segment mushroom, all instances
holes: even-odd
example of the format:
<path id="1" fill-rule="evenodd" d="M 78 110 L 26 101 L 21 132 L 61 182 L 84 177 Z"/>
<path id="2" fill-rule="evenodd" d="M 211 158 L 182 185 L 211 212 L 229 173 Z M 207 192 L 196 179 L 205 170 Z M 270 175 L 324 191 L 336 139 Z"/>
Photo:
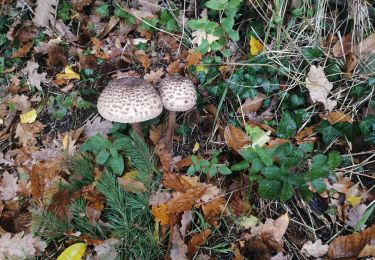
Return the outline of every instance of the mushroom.
<path id="1" fill-rule="evenodd" d="M 123 123 L 131 123 L 133 129 L 139 136 L 143 138 L 143 134 L 141 129 L 140 122 L 146 121 L 155 118 L 161 113 L 163 108 L 160 97 L 154 87 L 149 84 L 145 81 L 137 78 L 128 77 L 124 78 L 116 79 L 110 82 L 100 95 L 98 99 L 97 106 L 99 114 L 104 118 L 111 121 Z"/>
<path id="2" fill-rule="evenodd" d="M 164 106 L 169 112 L 168 124 L 167 126 L 165 146 L 168 150 L 171 150 L 173 142 L 174 129 L 176 120 L 176 112 L 180 112 L 187 111 L 191 109 L 195 106 L 197 97 L 195 87 L 192 81 L 177 74 L 172 76 L 168 76 L 162 80 L 159 86 L 159 91 L 162 102 Z"/>

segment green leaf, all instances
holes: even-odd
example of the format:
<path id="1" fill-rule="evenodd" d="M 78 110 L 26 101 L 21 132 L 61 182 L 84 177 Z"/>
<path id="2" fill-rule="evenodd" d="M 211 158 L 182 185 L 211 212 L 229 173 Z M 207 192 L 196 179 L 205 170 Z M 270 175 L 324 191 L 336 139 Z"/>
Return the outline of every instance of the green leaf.
<path id="1" fill-rule="evenodd" d="M 320 178 L 314 180 L 312 180 L 311 183 L 313 187 L 319 194 L 324 192 L 326 189 L 326 185 L 322 179 Z"/>
<path id="2" fill-rule="evenodd" d="M 368 142 L 372 144 L 375 144 L 375 116 L 373 115 L 369 115 L 366 117 L 360 122 L 359 126 L 362 133 L 366 142 Z"/>
<path id="3" fill-rule="evenodd" d="M 337 151 L 331 151 L 328 155 L 328 165 L 329 165 L 331 169 L 335 169 L 336 168 L 340 165 L 342 158 L 339 152 Z"/>
<path id="4" fill-rule="evenodd" d="M 111 143 L 101 135 L 99 133 L 86 139 L 85 143 L 80 147 L 80 151 L 85 152 L 92 152 L 95 154 L 104 149 L 108 149 L 111 147 Z"/>
<path id="5" fill-rule="evenodd" d="M 202 159 L 200 161 L 199 159 L 198 165 L 202 167 L 206 167 L 210 165 L 210 162 L 208 160 Z"/>
<path id="6" fill-rule="evenodd" d="M 254 159 L 251 165 L 250 173 L 252 174 L 259 173 L 264 167 L 265 166 L 259 158 L 255 158 L 257 159 Z"/>
<path id="7" fill-rule="evenodd" d="M 96 157 L 96 163 L 100 165 L 106 164 L 105 163 L 108 159 L 110 155 L 110 154 L 107 149 L 104 149 L 100 151 Z"/>
<path id="8" fill-rule="evenodd" d="M 244 160 L 231 166 L 231 170 L 234 171 L 241 171 L 249 168 L 250 166 L 248 161 Z"/>
<path id="9" fill-rule="evenodd" d="M 368 219 L 372 216 L 372 212 L 374 211 L 375 207 L 375 203 L 373 203 L 371 207 L 368 207 L 365 213 L 359 221 L 354 230 L 357 232 L 361 230 L 361 229 Z"/>
<path id="10" fill-rule="evenodd" d="M 195 167 L 196 166 L 192 165 L 188 168 L 187 173 L 188 176 L 193 176 L 195 172 Z"/>
<path id="11" fill-rule="evenodd" d="M 285 111 L 282 113 L 281 120 L 277 129 L 277 136 L 280 138 L 288 139 L 294 136 L 296 132 L 297 128 L 297 125 L 295 120 L 291 113 Z"/>
<path id="12" fill-rule="evenodd" d="M 215 165 L 211 165 L 211 167 L 210 167 L 208 172 L 210 177 L 212 177 L 216 175 L 218 171 L 218 167 Z"/>
<path id="13" fill-rule="evenodd" d="M 324 120 L 322 120 L 316 128 L 315 126 L 315 129 L 317 132 L 322 134 L 324 144 L 327 145 L 329 145 L 335 138 L 344 136 L 344 133 L 340 130 L 331 125 L 328 121 Z"/>
<path id="14" fill-rule="evenodd" d="M 96 8 L 96 12 L 99 16 L 104 17 L 108 17 L 109 15 L 109 5 L 104 3 L 102 4 Z"/>
<path id="15" fill-rule="evenodd" d="M 313 150 L 314 144 L 311 142 L 304 142 L 306 143 L 302 143 L 299 147 L 300 150 L 304 153 L 311 153 Z"/>
<path id="16" fill-rule="evenodd" d="M 226 166 L 222 165 L 221 164 L 218 168 L 219 173 L 223 175 L 228 175 L 232 173 L 232 171 Z"/>
<path id="17" fill-rule="evenodd" d="M 117 7 L 114 10 L 114 16 L 124 19 L 126 19 L 128 15 L 128 13 L 120 7 L 119 6 L 115 6 Z"/>
<path id="18" fill-rule="evenodd" d="M 193 30 L 200 30 L 211 31 L 215 29 L 218 25 L 217 23 L 210 21 L 207 20 L 207 18 L 203 18 L 201 19 L 192 19 L 188 21 L 188 26 Z"/>
<path id="19" fill-rule="evenodd" d="M 283 183 L 283 187 L 281 191 L 280 197 L 280 201 L 282 202 L 286 202 L 288 200 L 293 196 L 294 192 L 293 186 L 292 185 L 289 181 L 288 179 L 285 179 Z"/>
<path id="20" fill-rule="evenodd" d="M 306 184 L 298 188 L 298 190 L 302 197 L 305 201 L 310 201 L 312 199 L 313 195 L 313 194 L 309 189 L 308 184 Z"/>
<path id="21" fill-rule="evenodd" d="M 246 147 L 248 148 L 241 149 L 239 152 L 240 154 L 246 161 L 251 162 L 256 158 L 258 157 L 257 153 L 253 150 L 255 149 L 251 147 Z"/>
<path id="22" fill-rule="evenodd" d="M 277 180 L 272 180 L 262 179 L 264 180 L 260 180 L 259 184 L 258 189 L 259 194 L 262 198 L 275 200 L 279 199 L 280 194 L 282 189 L 282 182 L 281 182 Z"/>
<path id="23" fill-rule="evenodd" d="M 270 166 L 262 169 L 262 174 L 268 179 L 277 179 L 282 176 L 280 175 L 281 169 L 279 167 L 275 166 Z"/>
<path id="24" fill-rule="evenodd" d="M 110 157 L 109 161 L 108 162 L 109 167 L 110 167 L 114 174 L 122 176 L 121 175 L 123 174 L 124 170 L 124 161 L 122 157 L 120 156 L 116 157 Z"/>
<path id="25" fill-rule="evenodd" d="M 224 10 L 228 2 L 228 0 L 210 0 L 205 3 L 205 5 L 206 7 L 213 10 Z"/>
<path id="26" fill-rule="evenodd" d="M 224 30 L 224 31 L 228 32 L 233 29 L 234 23 L 234 18 L 222 18 L 221 20 L 221 24 Z"/>
<path id="27" fill-rule="evenodd" d="M 203 54 L 207 53 L 209 49 L 209 43 L 207 39 L 203 39 L 205 40 L 202 40 L 201 44 L 196 48 L 196 52 L 199 52 Z"/>
<path id="28" fill-rule="evenodd" d="M 256 152 L 263 163 L 267 166 L 271 166 L 273 164 L 272 159 L 273 158 L 268 154 L 269 151 L 262 148 L 257 145 L 254 148 L 255 152 Z"/>

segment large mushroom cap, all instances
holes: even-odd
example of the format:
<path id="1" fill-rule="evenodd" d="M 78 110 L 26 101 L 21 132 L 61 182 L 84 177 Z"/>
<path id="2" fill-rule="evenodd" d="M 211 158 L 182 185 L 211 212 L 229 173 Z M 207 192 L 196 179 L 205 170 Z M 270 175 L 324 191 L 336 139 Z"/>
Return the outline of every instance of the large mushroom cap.
<path id="1" fill-rule="evenodd" d="M 161 113 L 163 108 L 160 97 L 154 87 L 149 84 L 144 80 L 135 78 L 122 78 L 111 81 L 99 96 L 97 104 L 98 111 L 103 118 L 111 121 L 125 123 L 136 123 L 149 120 L 155 118 Z"/>
<path id="2" fill-rule="evenodd" d="M 194 84 L 190 80 L 179 75 L 175 75 L 169 76 L 162 80 L 159 86 L 159 90 L 162 102 L 165 108 L 170 111 L 185 111 L 189 110 L 195 106 L 196 102 L 197 96 Z"/>

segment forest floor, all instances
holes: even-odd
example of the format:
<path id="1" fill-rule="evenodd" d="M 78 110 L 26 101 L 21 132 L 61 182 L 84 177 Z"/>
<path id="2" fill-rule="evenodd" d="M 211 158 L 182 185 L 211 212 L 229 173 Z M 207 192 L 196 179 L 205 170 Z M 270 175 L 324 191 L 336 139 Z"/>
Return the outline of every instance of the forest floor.
<path id="1" fill-rule="evenodd" d="M 106 1 L 81 0 L 1 0 L 0 5 L 0 259 L 173 259 L 372 259 L 375 255 L 374 194 L 375 180 L 375 38 L 374 28 L 375 8 L 369 1 L 257 0 L 160 1 L 156 0 Z M 156 89 L 166 79 L 178 73 L 193 84 L 197 93 L 196 105 L 188 111 L 177 112 L 172 149 L 168 148 L 167 128 L 170 113 L 166 109 L 156 118 L 141 123 L 144 139 L 135 133 L 130 125 L 106 120 L 97 113 L 97 99 L 111 80 L 127 77 L 139 78 Z"/>

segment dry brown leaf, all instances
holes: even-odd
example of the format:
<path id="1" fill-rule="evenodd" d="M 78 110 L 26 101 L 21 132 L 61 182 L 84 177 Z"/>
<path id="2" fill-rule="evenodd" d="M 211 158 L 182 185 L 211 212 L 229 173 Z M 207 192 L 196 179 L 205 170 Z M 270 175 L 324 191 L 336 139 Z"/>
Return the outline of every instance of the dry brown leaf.
<path id="1" fill-rule="evenodd" d="M 98 39 L 101 39 L 105 37 L 117 24 L 120 20 L 120 18 L 115 16 L 111 16 L 109 21 L 99 33 L 97 36 Z"/>
<path id="2" fill-rule="evenodd" d="M 91 224 L 97 224 L 104 208 L 104 196 L 95 189 L 94 189 L 92 185 L 89 185 L 82 188 L 82 197 L 85 198 L 86 202 L 86 208 L 85 210 L 86 216 Z"/>
<path id="3" fill-rule="evenodd" d="M 348 115 L 341 111 L 336 111 L 326 114 L 320 114 L 320 118 L 329 121 L 330 125 L 340 122 L 347 122 L 352 123 L 353 120 L 351 116 Z"/>
<path id="4" fill-rule="evenodd" d="M 31 103 L 28 99 L 28 97 L 24 95 L 16 95 L 6 99 L 7 104 L 8 103 L 13 103 L 11 104 L 15 105 L 15 106 L 18 111 L 25 112 L 29 111 L 31 107 Z"/>
<path id="5" fill-rule="evenodd" d="M 188 251 L 188 247 L 187 246 L 184 242 L 179 231 L 179 226 L 177 225 L 176 224 L 173 228 L 173 234 L 172 238 L 171 247 L 169 254 L 171 260 L 186 260 L 188 259 L 187 255 Z"/>
<path id="6" fill-rule="evenodd" d="M 148 12 L 153 14 L 157 14 L 161 8 L 159 4 L 158 5 L 159 0 L 141 0 L 143 1 L 139 1 L 139 9 L 144 12 Z"/>
<path id="7" fill-rule="evenodd" d="M 266 146 L 267 148 L 271 148 L 282 144 L 284 143 L 288 143 L 286 142 L 290 143 L 290 140 L 286 139 L 276 138 L 269 140 L 267 145 Z"/>
<path id="8" fill-rule="evenodd" d="M 0 183 L 0 199 L 6 201 L 11 200 L 17 197 L 17 194 L 19 190 L 18 183 L 17 185 L 18 178 L 9 173 L 5 171 L 5 172 L 2 173 Z"/>
<path id="9" fill-rule="evenodd" d="M 373 33 L 366 38 L 360 43 L 355 47 L 354 52 L 357 57 L 363 57 L 368 56 L 374 52 L 375 50 L 375 33 Z"/>
<path id="10" fill-rule="evenodd" d="M 149 56 L 144 52 L 146 51 L 140 50 L 136 50 L 134 53 L 135 56 L 138 61 L 139 62 L 141 63 L 143 67 L 147 70 L 148 69 L 150 65 L 150 61 Z"/>
<path id="11" fill-rule="evenodd" d="M 203 55 L 199 52 L 194 52 L 190 53 L 186 59 L 187 63 L 186 64 L 186 68 L 189 68 L 190 66 L 199 64 L 203 57 Z"/>
<path id="12" fill-rule="evenodd" d="M 39 27 L 48 27 L 55 24 L 56 17 L 55 14 L 55 10 L 57 3 L 58 5 L 58 0 L 37 0 L 36 4 L 35 15 L 33 19 L 34 24 Z"/>
<path id="13" fill-rule="evenodd" d="M 218 227 L 219 223 L 219 219 L 225 208 L 225 199 L 224 197 L 220 197 L 218 198 L 210 201 L 201 205 L 204 217 L 205 217 L 206 222 L 212 226 Z"/>
<path id="14" fill-rule="evenodd" d="M 52 213 L 56 215 L 56 217 L 60 220 L 66 220 L 71 218 L 70 213 L 70 209 L 69 207 L 72 201 L 76 200 L 80 195 L 80 191 L 77 191 L 73 193 L 67 190 L 58 190 L 58 191 L 54 193 L 51 200 L 51 204 L 48 206 L 47 210 Z M 33 195 L 34 196 L 34 192 Z"/>
<path id="15" fill-rule="evenodd" d="M 13 238 L 11 233 L 5 233 L 1 234 L 0 241 L 0 259 L 26 259 L 35 258 L 40 255 L 47 248 L 47 243 L 39 237 L 35 237 L 31 234 L 26 234 L 23 232 L 18 233 L 13 235 Z"/>
<path id="16" fill-rule="evenodd" d="M 195 203 L 205 192 L 206 187 L 195 187 L 197 188 L 190 189 L 185 192 L 177 192 L 172 195 L 174 197 L 169 201 L 167 203 L 167 213 L 170 214 L 182 213 L 183 212 L 191 209 Z"/>
<path id="17" fill-rule="evenodd" d="M 179 59 L 169 64 L 166 70 L 167 70 L 167 72 L 171 75 L 175 74 L 180 73 L 183 68 L 183 67 L 180 66 L 181 62 L 181 60 Z"/>
<path id="18" fill-rule="evenodd" d="M 176 163 L 176 169 L 179 170 L 183 168 L 188 167 L 194 164 L 191 158 L 191 156 L 190 156 L 188 157 L 187 157 L 181 160 Z M 198 159 L 199 161 L 199 158 Z"/>
<path id="19" fill-rule="evenodd" d="M 335 43 L 332 48 L 332 53 L 334 57 L 342 57 L 346 55 L 351 51 L 352 47 L 352 35 L 350 34 L 348 34 L 338 39 Z"/>
<path id="20" fill-rule="evenodd" d="M 160 81 L 162 76 L 164 75 L 164 71 L 162 67 L 156 70 L 157 71 L 152 70 L 148 73 L 144 75 L 144 80 L 145 80 L 150 83 L 156 84 Z"/>
<path id="21" fill-rule="evenodd" d="M 297 144 L 301 144 L 306 140 L 304 140 L 305 138 L 313 135 L 314 133 L 314 127 L 315 129 L 316 125 L 311 125 L 313 126 L 306 127 L 299 132 L 297 134 L 295 137 Z"/>
<path id="22" fill-rule="evenodd" d="M 344 78 L 348 79 L 352 77 L 354 71 L 359 61 L 358 56 L 357 57 L 354 53 L 350 52 L 346 57 L 345 71 Z"/>
<path id="23" fill-rule="evenodd" d="M 328 245 L 323 245 L 321 240 L 319 239 L 312 243 L 312 241 L 308 241 L 302 246 L 301 253 L 306 256 L 309 257 L 319 258 L 327 254 L 328 250 Z"/>
<path id="24" fill-rule="evenodd" d="M 246 145 L 250 144 L 250 141 L 248 135 L 242 130 L 238 128 L 237 128 L 233 125 L 227 125 L 225 128 L 224 133 L 224 137 L 225 141 L 230 148 L 236 151 L 238 151 L 243 147 Z"/>
<path id="25" fill-rule="evenodd" d="M 88 120 L 86 124 L 85 125 L 83 133 L 85 137 L 89 137 L 98 134 L 96 133 L 100 133 L 102 136 L 106 137 L 113 125 L 110 121 L 106 120 L 102 120 L 101 117 L 96 117 L 96 118 L 92 120 Z"/>
<path id="26" fill-rule="evenodd" d="M 132 171 L 125 173 L 122 177 L 118 177 L 118 182 L 122 187 L 122 188 L 128 192 L 136 193 L 145 192 L 146 190 L 146 188 L 143 183 L 139 181 L 136 179 L 137 173 L 137 171 Z"/>
<path id="27" fill-rule="evenodd" d="M 186 231 L 192 220 L 192 211 L 190 210 L 184 212 L 181 217 L 181 225 L 180 232 L 182 236 L 183 240 L 185 238 L 186 232 Z"/>
<path id="28" fill-rule="evenodd" d="M 172 36 L 168 34 L 162 32 L 158 32 L 158 45 L 159 47 L 164 46 L 170 49 L 175 50 L 179 48 L 178 38 Z"/>
<path id="29" fill-rule="evenodd" d="M 92 0 L 71 0 L 72 6 L 72 7 L 78 11 L 82 11 L 84 7 L 90 5 L 92 2 Z"/>
<path id="30" fill-rule="evenodd" d="M 60 46 L 56 44 L 49 46 L 48 51 L 48 58 L 47 63 L 50 68 L 54 68 L 59 66 L 64 67 L 68 65 L 67 57 L 66 57 L 64 49 Z"/>
<path id="31" fill-rule="evenodd" d="M 256 112 L 260 110 L 262 106 L 264 98 L 267 97 L 262 93 L 258 92 L 258 93 L 255 98 L 251 99 L 250 98 L 246 98 L 245 103 L 240 106 L 237 110 L 237 113 L 244 113 L 244 114 L 248 113 L 252 113 Z"/>
<path id="32" fill-rule="evenodd" d="M 197 234 L 195 234 L 193 235 L 188 243 L 188 255 L 191 256 L 196 253 L 200 246 L 202 246 L 210 235 L 211 235 L 212 232 L 211 229 L 205 229 L 205 230 Z"/>
<path id="33" fill-rule="evenodd" d="M 17 51 L 12 54 L 11 58 L 18 58 L 26 56 L 29 52 L 33 46 L 33 42 L 31 41 L 29 42 L 27 42 L 20 47 Z"/>
<path id="34" fill-rule="evenodd" d="M 361 251 L 358 256 L 358 258 L 369 257 L 375 257 L 375 245 L 369 245 L 367 244 Z"/>
<path id="35" fill-rule="evenodd" d="M 189 184 L 187 187 L 186 183 L 184 183 L 180 176 L 173 173 L 172 173 L 167 172 L 163 174 L 163 185 L 168 188 L 173 189 L 180 192 L 185 192 L 187 189 L 192 188 Z"/>
<path id="36" fill-rule="evenodd" d="M 167 205 L 165 204 L 161 204 L 157 205 L 152 205 L 151 212 L 155 218 L 155 222 L 156 221 L 160 222 L 161 225 L 168 225 L 170 221 L 169 215 L 168 215 L 166 211 L 167 209 Z"/>
<path id="37" fill-rule="evenodd" d="M 91 54 L 95 55 L 98 58 L 105 59 L 103 60 L 108 60 L 110 58 L 109 55 L 109 54 L 103 52 L 101 48 L 102 48 L 102 41 L 95 37 L 92 37 L 91 40 L 93 44 L 92 50 Z"/>
<path id="38" fill-rule="evenodd" d="M 348 220 L 345 223 L 352 227 L 355 228 L 359 222 L 362 218 L 366 211 L 367 207 L 365 204 L 359 204 L 359 205 L 355 207 L 350 209 L 347 215 Z"/>
<path id="39" fill-rule="evenodd" d="M 29 124 L 25 124 L 19 123 L 16 128 L 15 135 L 16 138 L 18 138 L 18 141 L 21 145 L 26 146 L 34 146 L 37 142 L 36 138 L 36 134 L 40 133 L 43 129 L 45 126 L 41 123 L 38 121 L 33 122 L 35 123 Z"/>
<path id="40" fill-rule="evenodd" d="M 374 246 L 375 244 L 375 224 L 370 227 L 359 233 L 355 233 L 351 235 L 337 237 L 330 243 L 328 251 L 328 256 L 330 259 L 334 259 L 354 257 L 358 257 L 360 253 L 367 245 Z"/>
<path id="41" fill-rule="evenodd" d="M 306 80 L 306 88 L 309 90 L 310 96 L 313 102 L 319 102 L 323 104 L 326 110 L 331 111 L 336 107 L 337 103 L 338 102 L 328 97 L 334 85 L 326 78 L 323 67 L 319 66 L 319 67 L 312 65 L 307 75 Z"/>
<path id="42" fill-rule="evenodd" d="M 45 83 L 48 82 L 46 78 L 47 73 L 43 72 L 44 73 L 38 73 L 37 70 L 39 67 L 39 65 L 37 63 L 30 60 L 27 64 L 25 68 L 22 70 L 24 74 L 26 74 L 28 78 L 28 82 L 32 85 L 36 87 L 37 89 L 41 91 L 42 90 L 41 83 Z"/>
<path id="43" fill-rule="evenodd" d="M 154 195 L 151 196 L 149 201 L 149 205 L 155 205 L 162 204 L 168 201 L 172 198 L 172 195 L 168 192 L 157 191 Z"/>

